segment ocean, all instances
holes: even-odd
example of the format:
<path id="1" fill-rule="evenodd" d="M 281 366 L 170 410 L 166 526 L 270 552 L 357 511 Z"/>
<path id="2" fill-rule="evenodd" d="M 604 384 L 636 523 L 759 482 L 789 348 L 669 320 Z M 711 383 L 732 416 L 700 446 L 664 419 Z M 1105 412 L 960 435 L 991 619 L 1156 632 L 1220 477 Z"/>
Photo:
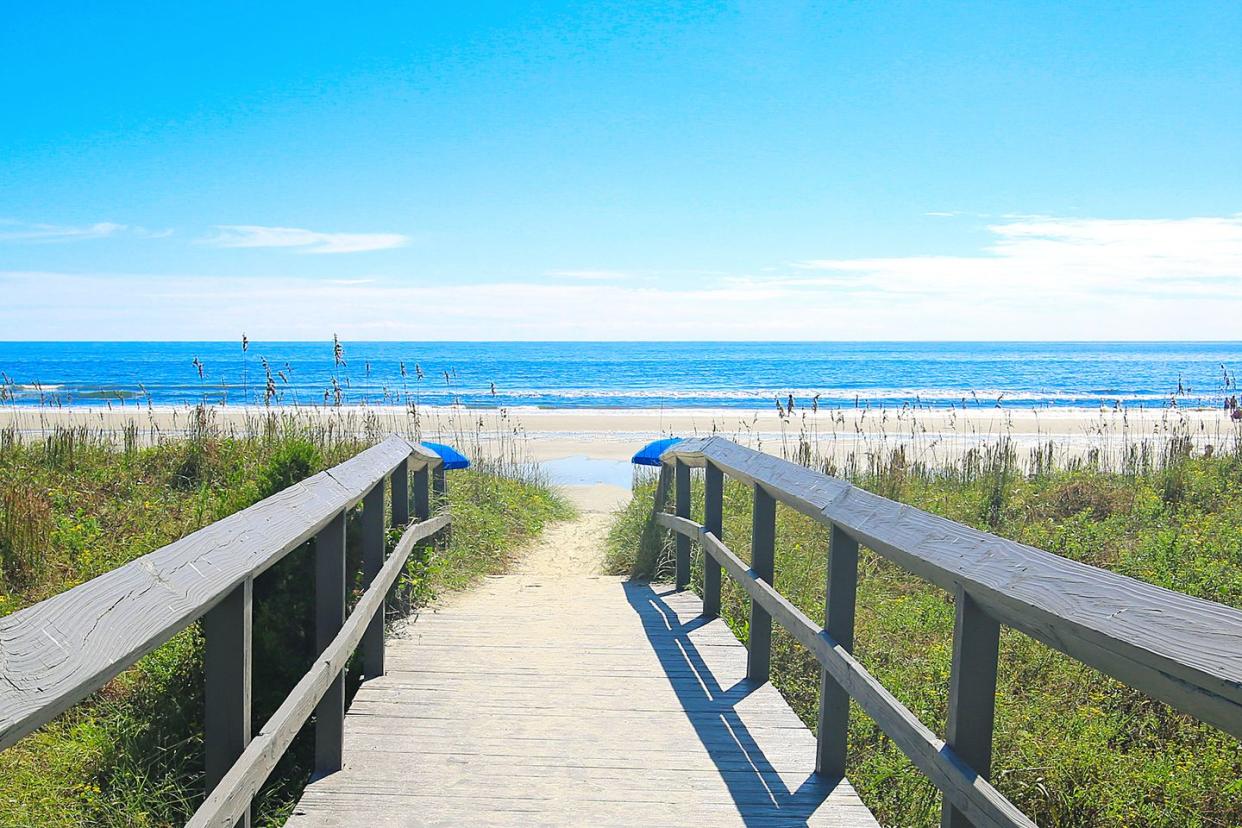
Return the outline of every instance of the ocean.
<path id="1" fill-rule="evenodd" d="M 1090 343 L 674 342 L 608 343 L 554 342 L 344 342 L 340 364 L 329 342 L 250 342 L 244 353 L 240 342 L 0 342 L 1 399 L 5 405 L 32 406 L 176 405 L 197 403 L 262 404 L 270 392 L 272 404 L 404 404 L 596 409 L 764 409 L 793 396 L 798 406 L 952 406 L 1072 407 L 1163 406 L 1175 397 L 1182 407 L 1217 406 L 1233 391 L 1233 371 L 1242 364 L 1242 343 Z"/>

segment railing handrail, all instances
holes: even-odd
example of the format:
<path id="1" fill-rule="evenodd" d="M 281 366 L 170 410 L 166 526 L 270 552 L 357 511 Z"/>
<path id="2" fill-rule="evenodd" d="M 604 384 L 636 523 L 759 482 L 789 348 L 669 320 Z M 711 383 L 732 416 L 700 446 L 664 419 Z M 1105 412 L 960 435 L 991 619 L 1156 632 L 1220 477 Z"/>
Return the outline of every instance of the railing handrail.
<path id="1" fill-rule="evenodd" d="M 0 751 L 76 704 L 208 612 L 246 580 L 257 576 L 325 527 L 336 516 L 349 509 L 399 467 L 422 471 L 440 464 L 439 456 L 396 435 L 331 469 L 319 473 L 159 549 L 44 601 L 0 618 Z"/>
<path id="2" fill-rule="evenodd" d="M 826 681 L 821 698 L 821 756 L 833 755 L 834 772 L 843 773 L 846 712 L 829 695 L 838 688 L 854 698 L 946 795 L 945 824 L 1031 825 L 984 780 L 989 777 L 999 625 L 1010 626 L 1082 662 L 1233 735 L 1242 738 L 1242 611 L 1077 562 L 984 532 L 865 491 L 849 483 L 716 436 L 683 440 L 664 452 L 660 499 L 667 490 L 667 473 L 677 472 L 677 515 L 657 514 L 657 522 L 683 538 L 697 540 L 709 557 L 741 583 L 752 599 L 752 659 L 760 664 L 753 677 L 766 680 L 770 623 L 774 617 L 816 656 L 835 686 Z M 857 549 L 859 544 L 955 595 L 957 605 L 947 738 L 941 742 L 851 657 Z M 833 557 L 844 558 L 847 583 L 828 576 L 827 621 L 821 629 L 773 589 L 774 502 L 781 502 L 833 530 L 828 569 L 837 572 Z M 748 569 L 721 539 L 721 475 L 725 474 L 753 485 L 756 494 L 753 563 Z M 696 465 L 709 470 L 704 524 L 689 519 L 689 469 Z M 705 566 L 704 607 L 719 607 L 719 570 Z M 678 542 L 678 584 L 688 582 L 689 554 Z M 835 748 L 822 746 L 830 724 Z M 824 706 L 834 704 L 835 722 L 825 718 Z M 837 629 L 833 629 L 834 602 L 837 607 Z"/>
<path id="3" fill-rule="evenodd" d="M 378 574 L 361 597 L 340 630 L 238 758 L 186 824 L 188 828 L 204 828 L 215 825 L 232 826 L 245 817 L 252 800 L 300 730 L 342 671 L 375 617 L 382 611 L 384 599 L 396 582 L 417 542 L 433 535 L 450 524 L 450 515 L 444 514 L 410 525 Z"/>

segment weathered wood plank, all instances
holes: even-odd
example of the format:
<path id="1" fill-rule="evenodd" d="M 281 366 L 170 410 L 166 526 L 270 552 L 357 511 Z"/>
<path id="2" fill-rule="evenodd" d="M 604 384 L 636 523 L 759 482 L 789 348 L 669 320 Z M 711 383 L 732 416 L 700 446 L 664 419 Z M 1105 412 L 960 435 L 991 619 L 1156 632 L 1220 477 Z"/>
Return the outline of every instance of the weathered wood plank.
<path id="1" fill-rule="evenodd" d="M 251 739 L 253 579 L 247 578 L 203 617 L 205 698 L 204 723 L 205 769 L 205 786 L 208 793 L 216 786 L 243 751 Z M 248 828 L 251 822 L 248 809 L 237 822 L 237 828 Z"/>
<path id="2" fill-rule="evenodd" d="M 392 437 L 332 469 L 318 474 L 252 506 L 99 577 L 0 620 L 0 750 L 7 747 L 84 698 L 212 608 L 245 579 L 259 574 L 316 533 L 341 509 L 357 502 L 374 482 L 411 455 L 417 463 L 433 462 L 402 438 Z"/>
<path id="3" fill-rule="evenodd" d="M 1165 589 L 989 534 L 884 498 L 790 462 L 742 447 L 720 437 L 686 439 L 670 448 L 661 459 L 701 465 L 709 461 L 733 477 L 765 488 L 782 502 L 823 523 L 838 525 L 861 543 L 917 575 L 954 594 L 964 588 L 994 619 L 1236 736 L 1242 737 L 1242 611 Z"/>
<path id="4" fill-rule="evenodd" d="M 683 463 L 675 463 L 675 511 L 678 516 L 689 518 L 691 506 L 691 468 Z M 676 550 L 675 584 L 678 589 L 684 589 L 689 586 L 691 565 L 691 544 L 689 538 L 679 535 L 675 538 Z"/>
<path id="5" fill-rule="evenodd" d="M 450 516 L 443 515 L 412 526 L 405 533 L 373 583 L 359 600 L 351 614 L 327 648 L 321 653 L 314 666 L 299 682 L 187 824 L 195 828 L 230 826 L 242 814 L 302 726 L 341 672 L 382 603 L 388 590 L 396 580 L 415 544 L 424 538 L 434 534 L 449 524 Z"/>
<path id="6" fill-rule="evenodd" d="M 504 576 L 449 600 L 444 609 L 425 611 L 389 642 L 387 674 L 362 685 L 347 714 L 344 769 L 309 785 L 288 824 L 290 828 L 319 828 L 336 825 L 619 825 L 788 827 L 877 825 L 848 783 L 815 775 L 815 739 L 772 686 L 745 682 L 746 652 L 722 621 L 701 618 L 702 607 L 693 593 L 606 578 L 559 578 Z"/>
<path id="7" fill-rule="evenodd" d="M 341 512 L 316 536 L 314 567 L 315 601 L 314 605 L 316 650 L 321 653 L 325 652 L 339 633 L 346 618 L 346 545 L 345 512 Z M 315 708 L 314 774 L 322 775 L 334 772 L 340 768 L 343 744 L 344 692 L 344 669 L 333 677 Z M 372 622 L 368 619 L 368 628 Z"/>
<path id="8" fill-rule="evenodd" d="M 830 534 L 826 586 L 825 629 L 846 652 L 852 652 L 853 646 L 857 585 L 858 545 L 856 541 L 834 526 Z M 844 776 L 848 751 L 847 746 L 850 707 L 848 694 L 825 669 L 821 674 L 817 737 L 818 741 L 817 768 L 821 774 Z"/>

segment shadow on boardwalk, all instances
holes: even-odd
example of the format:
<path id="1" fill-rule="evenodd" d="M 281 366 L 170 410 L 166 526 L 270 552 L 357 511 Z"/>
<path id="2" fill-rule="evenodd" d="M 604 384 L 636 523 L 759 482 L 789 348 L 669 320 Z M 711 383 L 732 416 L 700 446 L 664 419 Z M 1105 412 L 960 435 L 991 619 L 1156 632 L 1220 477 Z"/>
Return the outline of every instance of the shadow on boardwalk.
<path id="1" fill-rule="evenodd" d="M 796 789 L 791 791 L 747 727 L 735 706 L 762 686 L 743 678 L 727 688 L 722 687 L 689 635 L 711 621 L 701 616 L 683 623 L 676 612 L 663 600 L 674 588 L 631 581 L 625 585 L 627 600 L 640 618 L 647 637 L 695 732 L 720 772 L 741 817 L 747 826 L 804 826 L 835 789 L 840 780 L 823 778 L 811 772 Z"/>

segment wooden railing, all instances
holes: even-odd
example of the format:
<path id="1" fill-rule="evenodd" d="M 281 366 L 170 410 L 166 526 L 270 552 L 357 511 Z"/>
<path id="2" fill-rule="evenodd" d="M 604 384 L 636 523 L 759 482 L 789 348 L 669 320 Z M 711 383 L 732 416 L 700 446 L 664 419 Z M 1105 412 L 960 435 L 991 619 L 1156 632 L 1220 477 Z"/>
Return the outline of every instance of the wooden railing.
<path id="1" fill-rule="evenodd" d="M 384 668 L 384 603 L 415 544 L 450 526 L 450 515 L 430 516 L 429 479 L 442 468 L 438 455 L 394 436 L 348 460 L 160 549 L 54 597 L 0 619 L 0 749 L 6 748 L 88 696 L 200 617 L 204 634 L 206 799 L 189 824 L 197 826 L 248 824 L 251 800 L 311 713 L 315 713 L 315 774 L 323 775 L 341 767 L 344 706 L 344 666 L 359 645 L 364 677 L 380 676 Z M 315 538 L 313 583 L 317 660 L 257 735 L 251 739 L 251 627 L 253 580 L 299 545 Z M 361 546 L 364 592 L 347 620 L 345 515 L 361 501 L 363 505 Z M 391 524 L 408 528 L 385 561 L 385 482 L 391 480 Z M 409 505 L 412 493 L 416 522 L 410 524 Z M 437 491 L 443 492 L 443 475 L 435 474 Z"/>
<path id="2" fill-rule="evenodd" d="M 1073 561 L 989 534 L 884 498 L 806 468 L 739 446 L 719 436 L 678 442 L 663 454 L 658 510 L 671 477 L 675 490 L 675 515 L 657 511 L 657 523 L 677 533 L 676 582 L 681 588 L 689 584 L 692 538 L 703 548 L 703 613 L 714 617 L 720 610 L 721 566 L 751 596 L 748 678 L 767 681 L 773 618 L 813 653 L 823 668 L 819 716 L 817 772 L 832 777 L 844 776 L 850 697 L 854 700 L 943 793 L 942 826 L 1030 826 L 1034 824 L 989 783 L 1000 625 L 1008 626 L 1233 735 L 1242 738 L 1242 612 Z M 946 737 L 942 741 L 851 656 L 859 544 L 955 595 L 956 612 Z M 776 591 L 774 562 L 777 501 L 830 527 L 825 623 L 815 623 Z M 747 565 L 725 545 L 722 535 L 722 495 L 724 474 L 753 485 L 751 564 Z M 705 468 L 704 523 L 690 520 L 690 468 Z"/>

